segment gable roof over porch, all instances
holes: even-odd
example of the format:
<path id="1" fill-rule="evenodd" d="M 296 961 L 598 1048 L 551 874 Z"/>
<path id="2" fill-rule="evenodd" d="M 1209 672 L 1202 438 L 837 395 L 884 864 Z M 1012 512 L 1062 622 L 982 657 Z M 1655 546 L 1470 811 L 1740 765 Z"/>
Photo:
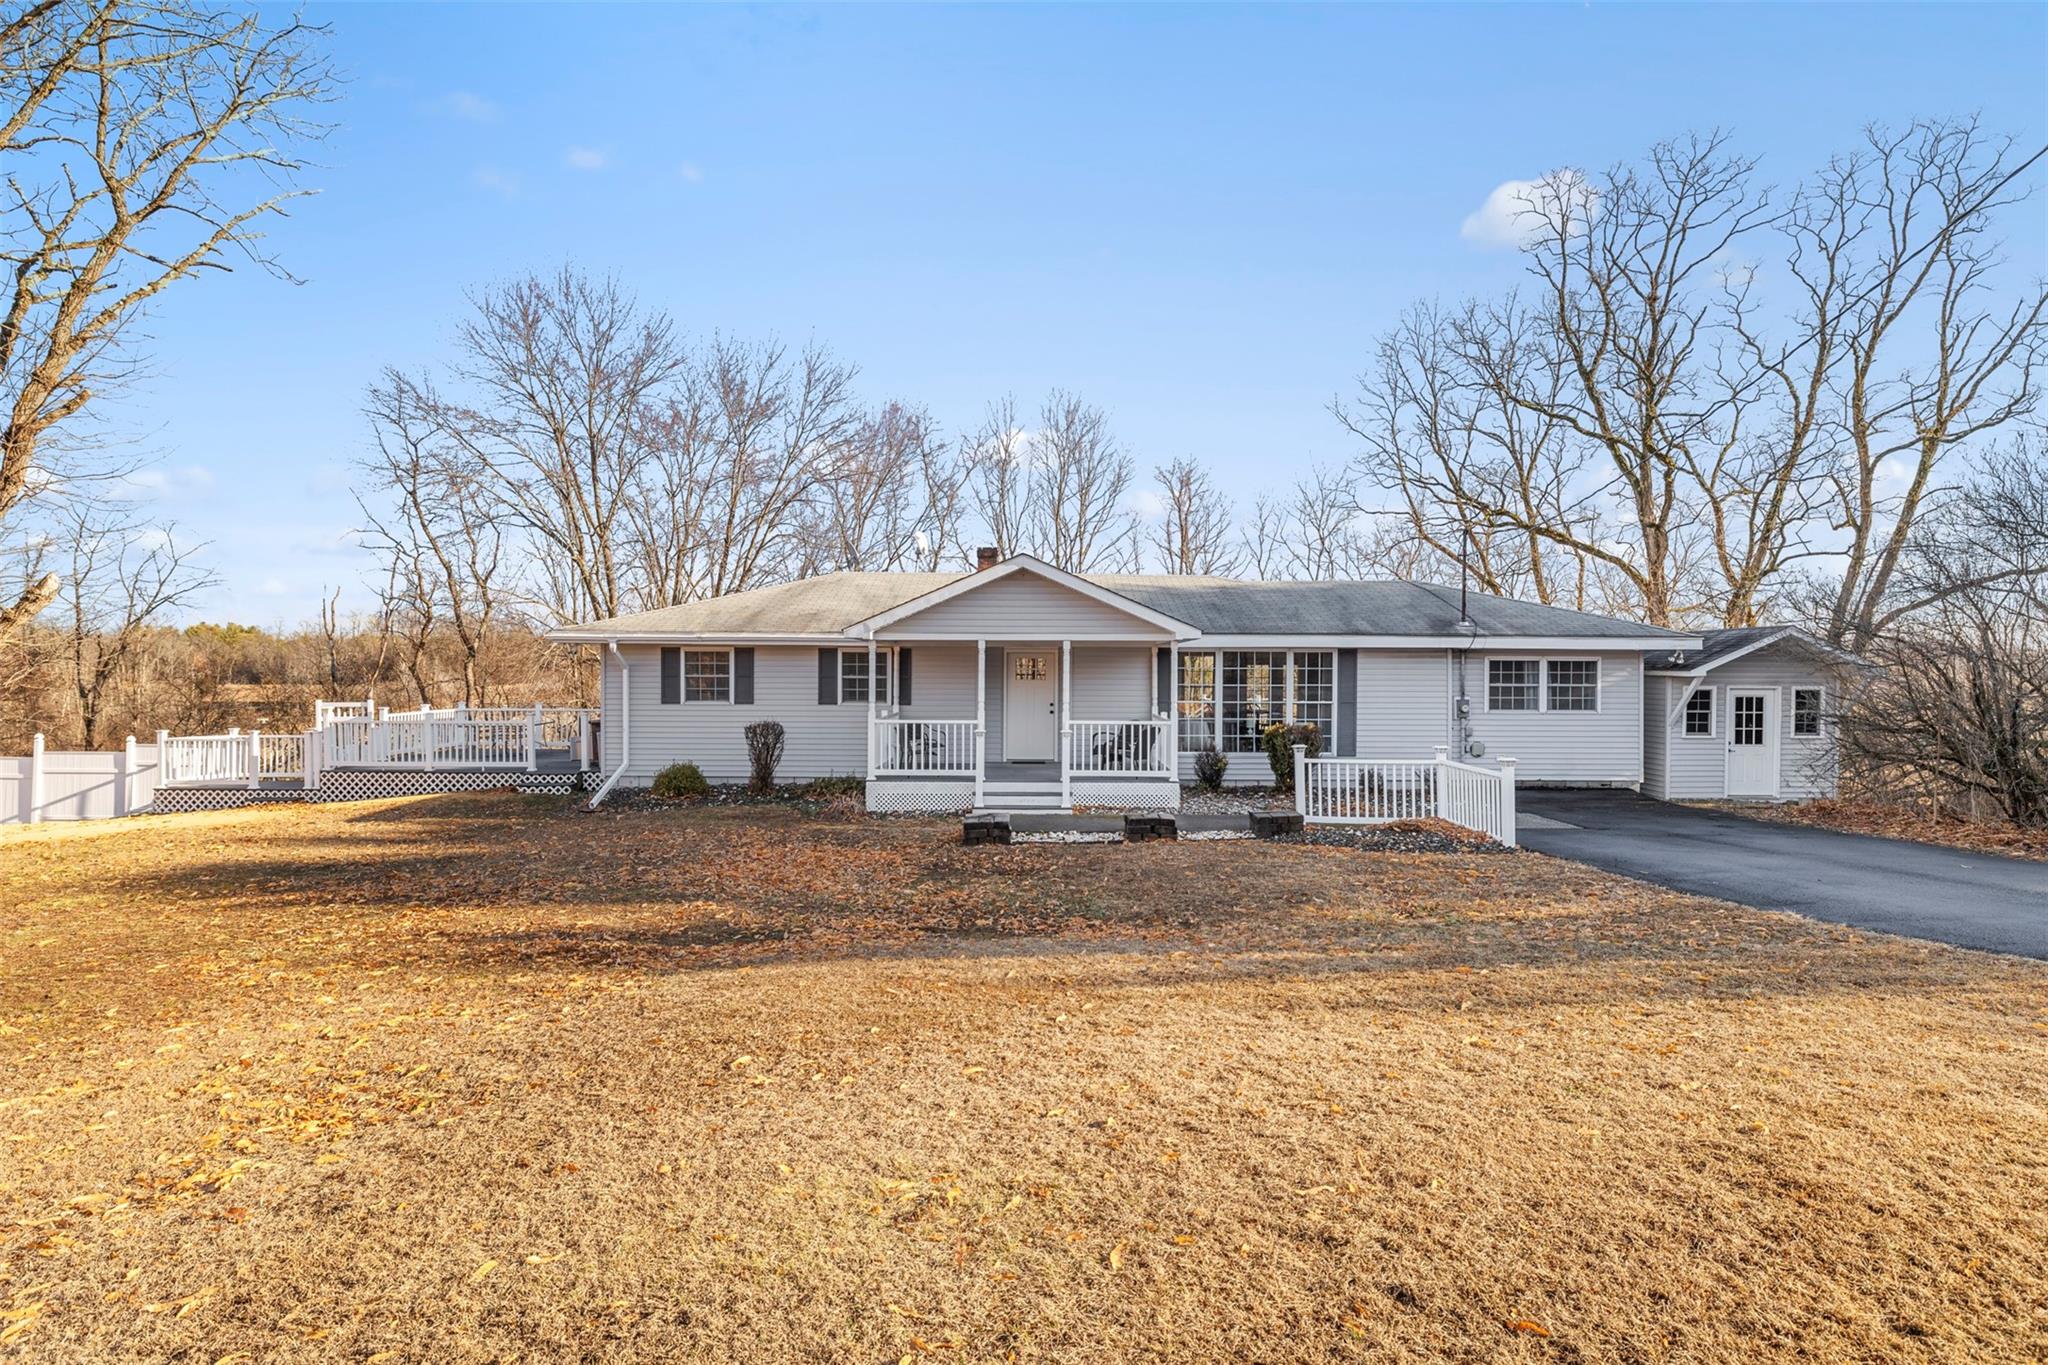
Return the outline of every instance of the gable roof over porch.
<path id="1" fill-rule="evenodd" d="M 961 576 L 848 626 L 845 633 L 856 638 L 897 639 L 948 638 L 1190 640 L 1201 634 L 1197 627 L 1092 580 L 1066 572 L 1032 556 L 1019 553 L 985 570 Z"/>

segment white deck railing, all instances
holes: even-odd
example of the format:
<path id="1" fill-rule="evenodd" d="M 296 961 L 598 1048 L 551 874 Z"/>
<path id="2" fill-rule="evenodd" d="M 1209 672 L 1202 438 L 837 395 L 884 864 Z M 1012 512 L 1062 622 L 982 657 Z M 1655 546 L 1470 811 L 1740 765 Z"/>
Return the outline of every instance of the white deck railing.
<path id="1" fill-rule="evenodd" d="M 906 720 L 900 719 L 875 720 L 876 771 L 877 775 L 972 776 L 979 772 L 977 724 L 974 720 Z"/>
<path id="2" fill-rule="evenodd" d="M 1069 774 L 1080 777 L 1117 776 L 1173 777 L 1170 721 L 1072 721 L 1068 723 L 1067 761 Z"/>
<path id="3" fill-rule="evenodd" d="M 214 785 L 250 781 L 251 737 L 237 733 L 231 734 L 169 738 L 162 748 L 161 782 L 165 784 Z"/>
<path id="4" fill-rule="evenodd" d="M 1362 825 L 1435 817 L 1473 829 L 1509 846 L 1516 844 L 1515 793 L 1515 759 L 1503 758 L 1495 769 L 1449 760 L 1447 747 L 1438 746 L 1433 760 L 1378 760 L 1347 758 L 1307 758 L 1304 747 L 1295 746 L 1296 807 L 1307 823 Z"/>
<path id="5" fill-rule="evenodd" d="M 536 761 L 536 728 L 531 712 L 521 712 L 518 719 L 497 719 L 451 713 L 392 714 L 377 720 L 348 719 L 332 721 L 325 732 L 329 767 L 399 768 L 430 770 L 445 768 L 528 768 Z"/>

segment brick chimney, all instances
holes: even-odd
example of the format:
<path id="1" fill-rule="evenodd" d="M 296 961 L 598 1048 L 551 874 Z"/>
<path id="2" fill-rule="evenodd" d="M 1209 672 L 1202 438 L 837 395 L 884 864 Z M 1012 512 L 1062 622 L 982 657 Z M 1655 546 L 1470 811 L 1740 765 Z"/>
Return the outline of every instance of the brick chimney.
<path id="1" fill-rule="evenodd" d="M 976 572 L 991 568 L 998 562 L 999 554 L 997 547 L 991 546 L 980 546 L 976 552 Z"/>

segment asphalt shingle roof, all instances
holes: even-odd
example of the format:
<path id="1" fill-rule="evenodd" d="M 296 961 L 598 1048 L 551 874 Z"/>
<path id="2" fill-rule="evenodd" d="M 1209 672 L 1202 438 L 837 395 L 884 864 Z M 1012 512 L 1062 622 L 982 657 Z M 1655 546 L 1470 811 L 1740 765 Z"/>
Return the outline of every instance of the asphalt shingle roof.
<path id="1" fill-rule="evenodd" d="M 1315 636 L 1324 635 L 1462 636 L 1456 588 L 1394 581 L 1295 582 L 1159 575 L 1084 575 L 1090 582 L 1213 635 Z M 575 634 L 735 636 L 830 634 L 967 576 L 959 573 L 889 573 L 842 571 L 781 585 L 625 616 L 576 628 Z M 1469 615 L 1481 636 L 1565 636 L 1591 638 L 1688 637 L 1623 619 L 1475 593 L 1469 595 Z"/>

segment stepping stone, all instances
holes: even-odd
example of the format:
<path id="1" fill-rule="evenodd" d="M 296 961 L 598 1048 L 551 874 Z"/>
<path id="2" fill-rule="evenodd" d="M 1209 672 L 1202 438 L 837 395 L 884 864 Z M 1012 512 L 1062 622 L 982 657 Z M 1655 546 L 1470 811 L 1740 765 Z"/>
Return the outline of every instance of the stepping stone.
<path id="1" fill-rule="evenodd" d="M 1251 831 L 1255 837 L 1269 839 L 1302 834 L 1304 827 L 1304 818 L 1299 812 L 1285 811 L 1254 811 L 1249 816 Z"/>
<path id="2" fill-rule="evenodd" d="M 996 844 L 1009 845 L 1012 841 L 1010 820 L 1006 814 L 980 814 L 967 816 L 963 821 L 963 834 L 962 841 L 963 845 Z"/>

